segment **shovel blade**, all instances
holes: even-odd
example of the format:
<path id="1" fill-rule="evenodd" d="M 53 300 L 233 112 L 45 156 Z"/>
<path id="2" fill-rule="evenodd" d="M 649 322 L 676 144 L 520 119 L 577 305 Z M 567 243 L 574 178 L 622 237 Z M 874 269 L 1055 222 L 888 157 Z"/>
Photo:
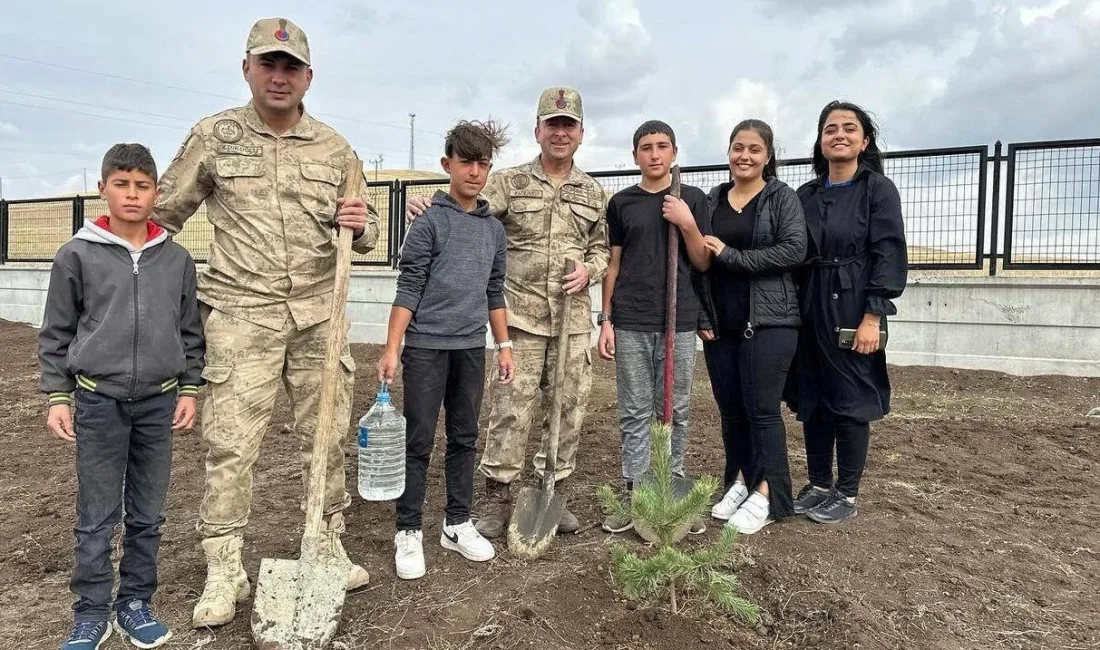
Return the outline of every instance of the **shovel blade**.
<path id="1" fill-rule="evenodd" d="M 348 575 L 347 568 L 325 563 L 271 559 L 262 559 L 251 621 L 254 642 L 259 650 L 318 650 L 326 646 L 336 631 L 344 601 Z"/>
<path id="2" fill-rule="evenodd" d="M 558 494 L 532 487 L 522 489 L 517 499 L 508 529 L 508 541 L 509 549 L 512 554 L 525 559 L 533 559 L 541 555 L 549 548 L 556 533 L 559 522 L 565 509 L 566 498 Z"/>

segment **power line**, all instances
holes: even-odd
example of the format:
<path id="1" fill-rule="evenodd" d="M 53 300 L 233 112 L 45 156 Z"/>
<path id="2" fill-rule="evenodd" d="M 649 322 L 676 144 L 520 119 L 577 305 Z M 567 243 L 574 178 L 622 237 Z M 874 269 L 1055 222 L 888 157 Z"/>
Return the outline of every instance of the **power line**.
<path id="1" fill-rule="evenodd" d="M 186 130 L 187 127 L 176 125 L 168 125 L 109 116 L 78 111 L 67 109 L 15 102 L 0 100 L 0 104 L 12 105 L 41 110 L 45 110 L 61 112 L 122 122 L 133 124 L 139 124 L 177 130 Z"/>
<path id="2" fill-rule="evenodd" d="M 21 175 L 13 176 L 4 174 L 3 177 L 8 180 L 16 180 L 42 178 L 54 178 L 59 176 L 78 175 L 82 173 L 83 169 L 79 169 L 77 170 L 67 170 L 35 174 Z"/>
<path id="3" fill-rule="evenodd" d="M 1 58 L 92 75 L 154 87 L 163 88 L 198 95 L 230 100 L 236 102 L 242 101 L 241 97 L 208 92 L 185 87 L 139 79 L 66 65 L 0 53 Z M 317 115 L 388 128 L 404 130 L 405 126 L 339 115 L 331 113 L 314 113 Z M 421 129 L 424 133 L 445 134 Z"/>
<path id="4" fill-rule="evenodd" d="M 106 108 L 101 104 L 90 102 L 84 102 L 45 95 L 41 95 L 11 90 L 4 88 L 0 88 L 0 93 L 10 94 L 33 98 L 96 108 Z M 124 112 L 148 116 L 181 121 L 186 122 L 192 122 L 189 119 L 180 117 L 148 112 L 127 108 Z"/>

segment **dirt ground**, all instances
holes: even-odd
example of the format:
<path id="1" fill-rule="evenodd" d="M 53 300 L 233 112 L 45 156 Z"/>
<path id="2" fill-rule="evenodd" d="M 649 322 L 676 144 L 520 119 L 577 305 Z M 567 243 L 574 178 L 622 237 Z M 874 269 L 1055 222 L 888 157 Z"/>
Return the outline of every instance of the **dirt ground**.
<path id="1" fill-rule="evenodd" d="M 441 457 L 432 462 L 426 510 L 427 577 L 410 583 L 396 579 L 392 564 L 393 506 L 355 499 L 348 513 L 347 550 L 373 574 L 369 589 L 348 597 L 333 648 L 427 648 L 432 650 L 538 648 L 664 650 L 676 648 L 1025 650 L 1100 649 L 1100 532 L 1090 517 L 1100 490 L 1100 420 L 1083 415 L 1100 402 L 1100 380 L 1059 377 L 1018 378 L 995 373 L 894 367 L 895 413 L 873 427 L 871 456 L 862 491 L 860 516 L 844 526 L 824 527 L 802 519 L 784 520 L 743 541 L 743 594 L 761 605 L 763 624 L 750 630 L 691 600 L 681 616 L 625 602 L 611 588 L 608 569 L 609 536 L 595 527 L 579 535 L 560 537 L 544 558 L 527 564 L 504 553 L 484 566 L 443 551 L 436 542 L 443 501 Z M 0 648 L 56 648 L 69 628 L 74 504 L 73 446 L 46 438 L 32 328 L 0 323 Z M 161 555 L 161 586 L 155 605 L 176 633 L 168 648 L 249 648 L 249 603 L 243 604 L 234 623 L 215 631 L 189 629 L 190 612 L 203 584 L 204 570 L 194 526 L 203 477 L 203 444 L 197 431 L 178 436 Z M 256 472 L 253 513 L 245 544 L 247 570 L 254 575 L 261 557 L 296 558 L 302 518 L 298 509 L 300 478 L 285 400 L 281 400 Z M 579 469 L 565 489 L 582 522 L 595 525 L 602 517 L 594 492 L 598 485 L 616 480 L 619 466 L 612 365 L 598 361 L 590 410 L 583 435 Z M 719 474 L 723 455 L 715 410 L 701 362 L 693 400 L 689 471 Z M 369 408 L 376 346 L 355 346 L 360 381 L 355 403 L 357 415 Z M 799 426 L 788 421 L 790 456 L 796 490 L 806 480 Z M 348 435 L 348 477 L 354 477 L 354 439 Z M 692 545 L 714 539 L 720 528 L 715 523 Z M 641 546 L 630 532 L 620 539 Z M 106 647 L 123 647 L 116 637 Z"/>

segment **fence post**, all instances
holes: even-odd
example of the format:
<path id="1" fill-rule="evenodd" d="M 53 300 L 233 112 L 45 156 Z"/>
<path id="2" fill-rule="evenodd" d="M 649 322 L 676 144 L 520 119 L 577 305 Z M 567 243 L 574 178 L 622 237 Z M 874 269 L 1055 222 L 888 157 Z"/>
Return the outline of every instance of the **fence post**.
<path id="1" fill-rule="evenodd" d="M 990 259 L 989 276 L 996 276 L 1000 249 L 998 244 L 999 230 L 1002 151 L 1002 142 L 998 139 L 995 143 L 993 159 L 994 163 L 990 230 L 991 234 L 990 245 Z"/>
<path id="2" fill-rule="evenodd" d="M 391 236 L 390 261 L 392 269 L 396 270 L 399 262 L 399 255 L 405 232 L 405 221 L 404 216 L 406 209 L 406 195 L 407 189 L 405 183 L 399 179 L 394 179 L 393 192 L 391 200 Z"/>
<path id="3" fill-rule="evenodd" d="M 83 226 L 84 218 L 84 196 L 78 195 L 73 198 L 72 214 L 71 235 L 76 235 Z"/>
<path id="4" fill-rule="evenodd" d="M 0 198 L 0 265 L 6 264 L 7 260 L 8 252 L 8 202 Z"/>

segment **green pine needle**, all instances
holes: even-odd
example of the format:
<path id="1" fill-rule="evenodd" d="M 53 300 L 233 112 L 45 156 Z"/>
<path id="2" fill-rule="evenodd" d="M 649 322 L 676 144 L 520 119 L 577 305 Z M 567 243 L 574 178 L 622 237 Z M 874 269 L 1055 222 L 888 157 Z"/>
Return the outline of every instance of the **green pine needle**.
<path id="1" fill-rule="evenodd" d="M 599 486 L 596 493 L 608 514 L 629 516 L 654 531 L 659 541 L 655 552 L 647 558 L 640 557 L 623 544 L 615 544 L 610 548 L 613 584 L 626 598 L 642 602 L 669 601 L 673 584 L 678 592 L 689 591 L 704 597 L 729 616 L 746 623 L 759 621 L 759 611 L 755 604 L 739 596 L 740 583 L 733 571 L 738 533 L 730 527 L 724 527 L 720 538 L 713 544 L 688 554 L 674 547 L 674 538 L 690 523 L 706 515 L 711 499 L 718 488 L 718 478 L 711 476 L 699 477 L 684 497 L 676 497 L 677 478 L 672 474 L 671 453 L 671 428 L 655 422 L 650 428 L 652 449 L 648 480 L 635 485 L 632 501 L 624 505 L 610 485 Z"/>

